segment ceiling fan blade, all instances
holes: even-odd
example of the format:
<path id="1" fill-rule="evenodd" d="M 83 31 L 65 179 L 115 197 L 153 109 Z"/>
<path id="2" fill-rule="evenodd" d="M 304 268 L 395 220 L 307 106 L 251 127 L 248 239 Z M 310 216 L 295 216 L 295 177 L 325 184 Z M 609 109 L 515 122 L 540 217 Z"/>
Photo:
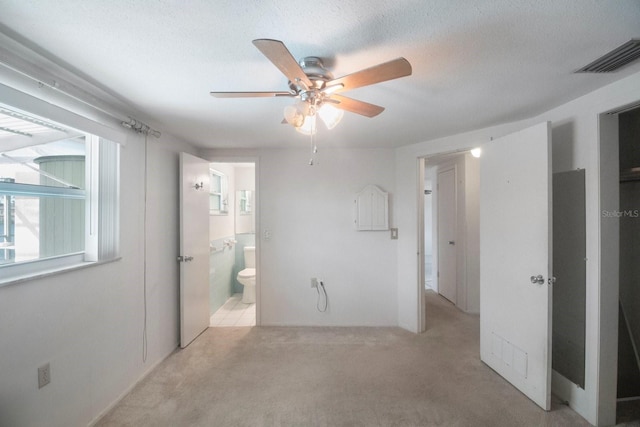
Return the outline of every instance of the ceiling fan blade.
<path id="1" fill-rule="evenodd" d="M 308 88 L 313 87 L 312 83 L 301 67 L 286 47 L 281 41 L 269 39 L 257 39 L 252 42 L 291 82 L 295 83 L 302 82 Z"/>
<path id="2" fill-rule="evenodd" d="M 343 96 L 334 94 L 328 99 L 334 107 L 347 111 L 355 113 L 368 117 L 372 117 L 376 116 L 384 111 L 384 107 L 368 103 Z M 331 101 L 338 101 L 336 103 Z"/>
<path id="3" fill-rule="evenodd" d="M 412 68 L 409 62 L 404 58 L 400 57 L 391 61 L 384 63 L 344 76 L 330 81 L 325 84 L 328 86 L 339 85 L 343 85 L 342 88 L 338 88 L 336 92 L 344 91 L 406 76 L 411 75 Z"/>
<path id="4" fill-rule="evenodd" d="M 283 92 L 210 92 L 210 96 L 211 95 L 218 98 L 237 98 L 260 97 L 281 97 L 279 96 L 294 97 L 298 95 L 290 92 L 281 91 Z"/>

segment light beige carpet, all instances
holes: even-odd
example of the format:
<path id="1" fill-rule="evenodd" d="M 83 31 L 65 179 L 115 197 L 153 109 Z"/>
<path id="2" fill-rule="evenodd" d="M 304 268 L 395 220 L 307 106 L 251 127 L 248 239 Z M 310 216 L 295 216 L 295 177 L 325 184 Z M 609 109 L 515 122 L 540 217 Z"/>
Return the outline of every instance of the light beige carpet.
<path id="1" fill-rule="evenodd" d="M 589 426 L 587 422 L 569 408 L 555 401 L 551 412 L 543 411 L 479 360 L 479 318 L 461 312 L 436 294 L 428 294 L 428 332 L 417 335 L 395 328 L 308 328 L 296 327 L 210 328 L 185 350 L 178 350 L 157 368 L 96 425 L 102 426 L 450 426 Z"/>

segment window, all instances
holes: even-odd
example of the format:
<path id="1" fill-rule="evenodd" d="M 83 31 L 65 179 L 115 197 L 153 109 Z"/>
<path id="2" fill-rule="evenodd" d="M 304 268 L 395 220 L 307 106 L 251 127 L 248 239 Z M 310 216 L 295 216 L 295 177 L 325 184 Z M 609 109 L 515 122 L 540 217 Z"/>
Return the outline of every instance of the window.
<path id="1" fill-rule="evenodd" d="M 210 214 L 215 215 L 228 215 L 228 185 L 227 176 L 223 173 L 213 169 L 210 169 Z"/>
<path id="2" fill-rule="evenodd" d="M 117 257 L 118 169 L 118 145 L 90 134 L 74 130 L 41 118 L 1 106 L 0 111 L 0 147 L 9 149 L 0 152 L 0 283 L 89 261 L 102 260 Z"/>

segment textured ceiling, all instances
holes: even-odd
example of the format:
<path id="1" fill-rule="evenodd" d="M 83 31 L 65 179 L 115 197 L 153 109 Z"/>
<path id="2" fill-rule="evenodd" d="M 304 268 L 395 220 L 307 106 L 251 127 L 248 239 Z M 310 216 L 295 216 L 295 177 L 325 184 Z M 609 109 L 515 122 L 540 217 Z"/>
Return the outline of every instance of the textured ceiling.
<path id="1" fill-rule="evenodd" d="M 348 113 L 335 130 L 319 130 L 318 142 L 326 146 L 387 147 L 404 145 L 487 126 L 530 117 L 640 70 L 638 63 L 611 74 L 572 74 L 575 70 L 634 37 L 640 37 L 640 0 L 472 0 L 412 1 L 354 0 L 192 1 L 170 0 L 0 0 L 0 31 L 48 53 L 50 57 L 127 102 L 156 127 L 202 147 L 288 147 L 306 143 L 307 138 L 281 123 L 283 107 L 293 101 L 286 98 L 214 99 L 208 91 L 234 91 L 287 90 L 287 79 L 250 43 L 255 38 L 281 39 L 296 58 L 319 55 L 338 77 L 403 55 L 413 65 L 413 75 L 344 93 L 348 96 L 386 107 L 382 114 L 371 119 Z"/>

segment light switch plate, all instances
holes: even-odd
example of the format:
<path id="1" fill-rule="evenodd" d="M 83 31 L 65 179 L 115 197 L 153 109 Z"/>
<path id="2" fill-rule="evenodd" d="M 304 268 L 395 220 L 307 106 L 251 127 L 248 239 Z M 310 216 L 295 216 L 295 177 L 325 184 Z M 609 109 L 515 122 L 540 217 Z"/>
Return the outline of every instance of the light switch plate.
<path id="1" fill-rule="evenodd" d="M 51 379 L 50 372 L 50 364 L 48 363 L 38 368 L 38 388 L 41 388 L 45 386 L 50 383 Z"/>
<path id="2" fill-rule="evenodd" d="M 398 238 L 398 228 L 391 228 L 390 231 L 391 239 L 393 240 L 397 240 Z"/>

